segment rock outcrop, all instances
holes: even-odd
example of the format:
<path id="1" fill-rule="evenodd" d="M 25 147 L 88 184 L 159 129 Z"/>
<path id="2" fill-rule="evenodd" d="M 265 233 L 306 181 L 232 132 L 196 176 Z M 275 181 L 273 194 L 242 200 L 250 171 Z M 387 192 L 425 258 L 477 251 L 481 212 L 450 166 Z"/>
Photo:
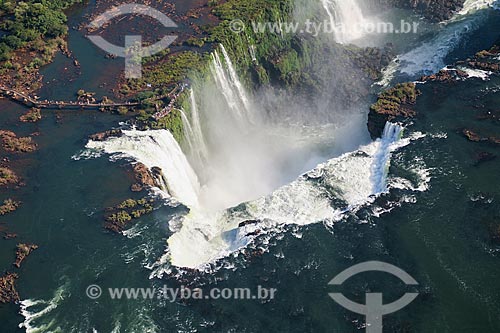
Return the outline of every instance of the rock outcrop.
<path id="1" fill-rule="evenodd" d="M 17 202 L 11 199 L 7 199 L 5 200 L 4 200 L 2 205 L 0 205 L 0 216 L 2 216 L 15 211 L 20 206 L 20 202 Z"/>
<path id="2" fill-rule="evenodd" d="M 500 138 L 495 136 L 493 136 L 485 137 L 474 131 L 469 129 L 463 129 L 462 132 L 463 136 L 472 142 L 484 142 L 493 144 L 498 145 L 500 145 Z"/>
<path id="3" fill-rule="evenodd" d="M 22 137 L 18 138 L 14 132 L 5 130 L 0 130 L 0 137 L 2 141 L 2 146 L 5 151 L 10 152 L 24 152 L 22 153 L 32 152 L 36 150 L 37 146 L 33 141 L 31 137 Z"/>
<path id="4" fill-rule="evenodd" d="M 91 134 L 89 138 L 94 141 L 104 141 L 109 138 L 112 137 L 121 137 L 123 134 L 122 130 L 118 129 L 112 129 L 114 130 L 109 130 L 104 132 L 98 133 L 92 135 Z"/>
<path id="5" fill-rule="evenodd" d="M 386 122 L 399 119 L 403 120 L 407 118 L 413 118 L 416 114 L 414 108 L 418 95 L 419 97 L 420 92 L 414 83 L 405 83 L 399 84 L 383 92 L 379 95 L 377 100 L 370 108 L 370 112 L 368 118 L 368 129 L 373 139 L 380 137 L 382 135 Z"/>
<path id="6" fill-rule="evenodd" d="M 465 71 L 457 69 L 453 69 L 449 68 L 451 69 L 443 69 L 441 70 L 437 73 L 426 76 L 421 77 L 419 81 L 424 82 L 443 82 L 448 83 L 456 81 L 460 79 L 464 79 L 468 77 L 468 75 Z"/>
<path id="7" fill-rule="evenodd" d="M 422 14 L 426 18 L 432 21 L 437 22 L 443 21 L 451 18 L 453 15 L 455 13 L 462 9 L 465 2 L 465 0 L 381 0 L 381 2 L 389 5 L 401 8 L 413 9 L 418 13 Z"/>
<path id="8" fill-rule="evenodd" d="M 138 163 L 133 166 L 133 171 L 136 182 L 131 187 L 132 192 L 138 192 L 142 191 L 146 187 L 161 187 L 158 181 L 156 176 L 159 171 L 161 175 L 161 169 L 157 168 L 154 168 L 154 172 L 148 169 L 143 163 Z M 158 170 L 155 169 L 160 169 Z"/>
<path id="9" fill-rule="evenodd" d="M 27 113 L 23 115 L 19 118 L 21 122 L 29 123 L 33 123 L 37 122 L 42 119 L 41 110 L 42 109 L 36 108 L 31 108 Z"/>
<path id="10" fill-rule="evenodd" d="M 15 172 L 10 169 L 6 167 L 0 167 L 0 187 L 15 184 L 19 182 L 19 179 L 15 173 Z"/>
<path id="11" fill-rule="evenodd" d="M 15 280 L 18 279 L 18 275 L 14 273 L 8 273 L 0 278 L 0 303 L 4 303 L 17 302 L 20 300 L 19 296 L 15 288 Z"/>
<path id="12" fill-rule="evenodd" d="M 13 265 L 18 268 L 20 268 L 22 263 L 34 250 L 38 249 L 38 246 L 34 244 L 23 244 L 21 243 L 17 245 L 16 255 L 16 259 Z"/>
<path id="13" fill-rule="evenodd" d="M 154 207 L 153 208 L 154 199 L 143 198 L 139 200 L 129 199 L 124 201 L 118 205 L 114 207 L 110 207 L 106 209 L 107 213 L 105 217 L 105 228 L 114 232 L 119 233 L 123 231 L 128 225 L 132 220 L 137 219 L 144 215 L 151 213 L 153 211 Z"/>

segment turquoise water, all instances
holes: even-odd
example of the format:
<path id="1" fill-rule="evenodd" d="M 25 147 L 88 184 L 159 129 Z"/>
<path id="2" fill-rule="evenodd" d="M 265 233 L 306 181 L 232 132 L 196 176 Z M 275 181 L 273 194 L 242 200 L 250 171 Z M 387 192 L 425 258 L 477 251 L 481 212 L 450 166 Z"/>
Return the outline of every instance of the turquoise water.
<path id="1" fill-rule="evenodd" d="M 8 269 L 13 260 L 15 244 L 19 241 L 36 243 L 41 246 L 27 260 L 19 271 L 18 290 L 22 299 L 40 300 L 44 302 L 29 309 L 34 313 L 47 308 L 52 301 L 54 308 L 30 323 L 44 331 L 77 332 L 110 332 L 119 326 L 122 332 L 193 332 L 357 332 L 362 326 L 364 318 L 339 307 L 327 294 L 339 289 L 326 285 L 334 276 L 351 265 L 369 260 L 380 260 L 400 266 L 417 280 L 420 296 L 408 307 L 383 319 L 386 332 L 498 332 L 500 328 L 499 244 L 492 241 L 488 231 L 488 224 L 500 222 L 500 190 L 497 182 L 500 159 L 474 166 L 474 154 L 478 151 L 498 152 L 498 147 L 482 143 L 469 143 L 459 132 L 464 125 L 487 134 L 498 135 L 498 122 L 475 119 L 483 108 L 499 109 L 500 101 L 500 78 L 494 77 L 487 81 L 472 79 L 452 85 L 427 84 L 419 87 L 424 93 L 417 104 L 419 116 L 406 132 L 406 137 L 418 131 L 426 135 L 395 153 L 389 177 L 406 176 L 409 169 L 428 170 L 431 180 L 426 192 L 409 193 L 394 189 L 371 206 L 347 217 L 335 225 L 289 226 L 270 240 L 271 244 L 255 244 L 269 249 L 262 255 L 224 258 L 227 267 L 211 274 L 191 273 L 181 277 L 166 273 L 162 279 L 150 278 L 149 267 L 164 253 L 167 238 L 171 235 L 167 222 L 185 209 L 161 206 L 151 215 L 140 218 L 130 238 L 108 233 L 102 226 L 103 209 L 131 196 L 129 189 L 132 180 L 126 170 L 127 161 L 112 163 L 105 158 L 74 161 L 72 157 L 81 152 L 90 134 L 117 126 L 118 117 L 97 112 L 46 112 L 42 121 L 33 125 L 17 125 L 17 119 L 24 109 L 13 103 L 1 101 L 0 123 L 22 135 L 40 131 L 35 139 L 41 149 L 32 155 L 25 155 L 27 186 L 14 193 L 23 201 L 22 209 L 0 220 L 20 236 L 18 240 L 0 241 L 0 267 Z M 274 301 L 191 300 L 175 303 L 157 300 L 114 301 L 106 298 L 94 301 L 85 296 L 85 289 L 93 283 L 105 288 L 196 285 L 203 289 L 233 287 L 255 289 L 257 285 L 279 289 Z M 384 300 L 396 300 L 408 289 L 396 280 L 383 274 L 373 273 L 351 281 L 340 289 L 349 297 L 362 303 L 367 288 L 384 292 Z M 74 88 L 99 89 L 99 71 L 87 70 L 88 66 L 105 66 L 101 56 L 91 54 L 80 58 L 84 77 L 66 89 L 47 88 L 46 94 L 63 98 L 72 96 Z M 0 305 L 1 332 L 23 332 L 17 325 L 26 319 L 18 314 L 19 305 Z M 372 208 L 410 196 L 417 202 L 405 203 L 380 217 L 372 216 Z M 70 46 L 75 52 L 88 50 L 88 43 L 72 31 Z M 47 77 L 57 77 L 62 58 L 46 69 Z M 491 25 L 486 25 L 479 33 L 491 31 Z"/>

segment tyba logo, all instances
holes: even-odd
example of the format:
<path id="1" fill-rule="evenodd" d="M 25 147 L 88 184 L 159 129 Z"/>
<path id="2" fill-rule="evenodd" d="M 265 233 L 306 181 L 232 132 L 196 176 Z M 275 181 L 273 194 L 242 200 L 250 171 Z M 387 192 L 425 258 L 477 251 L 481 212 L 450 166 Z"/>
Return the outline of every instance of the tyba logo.
<path id="1" fill-rule="evenodd" d="M 403 308 L 412 302 L 418 295 L 418 293 L 407 293 L 397 301 L 389 304 L 383 304 L 382 293 L 366 293 L 366 304 L 360 304 L 350 300 L 340 293 L 330 293 L 329 296 L 339 304 L 349 310 L 356 313 L 365 315 L 366 319 L 366 333 L 382 333 L 382 316 L 393 313 Z M 408 273 L 393 265 L 376 261 L 372 261 L 359 264 L 346 269 L 329 282 L 329 285 L 342 285 L 345 281 L 351 277 L 364 272 L 377 271 L 389 273 L 397 277 L 407 285 L 419 285 Z"/>
<path id="2" fill-rule="evenodd" d="M 107 52 L 117 56 L 125 58 L 125 78 L 140 78 L 142 75 L 142 58 L 151 56 L 165 49 L 176 40 L 178 36 L 166 36 L 156 43 L 147 47 L 142 47 L 142 36 L 132 35 L 125 36 L 125 47 L 113 45 L 100 36 L 94 36 L 90 35 L 86 36 L 96 45 Z M 155 19 L 161 23 L 164 27 L 171 28 L 176 28 L 177 26 L 169 17 L 157 10 L 148 6 L 139 4 L 124 4 L 113 8 L 100 15 L 91 22 L 88 27 L 95 29 L 101 28 L 108 23 L 114 18 L 123 15 L 127 15 L 131 14 L 147 16 Z"/>

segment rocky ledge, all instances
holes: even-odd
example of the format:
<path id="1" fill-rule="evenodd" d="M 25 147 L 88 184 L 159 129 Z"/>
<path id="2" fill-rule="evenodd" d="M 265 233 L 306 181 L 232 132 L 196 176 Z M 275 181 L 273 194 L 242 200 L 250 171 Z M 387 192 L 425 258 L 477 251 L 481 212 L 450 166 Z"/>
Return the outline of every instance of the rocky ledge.
<path id="1" fill-rule="evenodd" d="M 17 302 L 19 301 L 19 296 L 15 288 L 15 281 L 18 277 L 18 275 L 14 273 L 8 273 L 0 278 L 0 303 L 4 303 Z"/>
<path id="2" fill-rule="evenodd" d="M 19 181 L 19 179 L 15 172 L 10 169 L 6 167 L 1 167 L 0 165 L 0 187 L 17 184 Z"/>
<path id="3" fill-rule="evenodd" d="M 105 228 L 112 231 L 119 233 L 123 231 L 128 225 L 132 220 L 137 219 L 144 215 L 151 213 L 153 210 L 154 199 L 144 198 L 139 200 L 129 199 L 124 201 L 118 205 L 114 207 L 110 207 L 106 209 L 107 212 L 105 218 Z"/>
<path id="4" fill-rule="evenodd" d="M 18 138 L 14 132 L 5 130 L 0 130 L 0 137 L 2 142 L 2 146 L 5 151 L 10 152 L 22 152 L 26 153 L 28 152 L 32 152 L 36 150 L 37 146 L 33 141 L 31 137 L 22 137 Z"/>
<path id="5" fill-rule="evenodd" d="M 474 142 L 484 142 L 493 144 L 498 145 L 500 145 L 500 138 L 495 136 L 491 136 L 485 137 L 474 131 L 469 129 L 463 129 L 462 132 L 463 136 L 467 138 L 469 141 Z"/>
<path id="6" fill-rule="evenodd" d="M 133 166 L 133 172 L 136 182 L 131 187 L 132 192 L 139 192 L 148 187 L 156 187 L 161 188 L 161 181 L 162 173 L 161 169 L 156 167 L 151 170 L 148 169 L 143 163 L 138 163 Z"/>
<path id="7" fill-rule="evenodd" d="M 16 259 L 13 265 L 18 268 L 20 268 L 22 263 L 34 250 L 38 249 L 38 246 L 34 244 L 22 244 L 22 243 L 17 245 L 16 255 Z"/>
<path id="8" fill-rule="evenodd" d="M 417 98 L 421 94 L 414 83 L 402 83 L 381 93 L 378 97 L 377 101 L 370 107 L 370 112 L 368 118 L 368 129 L 373 139 L 380 137 L 382 134 L 387 121 L 402 120 L 413 117 L 417 114 L 414 108 Z"/>
<path id="9" fill-rule="evenodd" d="M 91 134 L 89 138 L 94 141 L 104 141 L 109 138 L 112 137 L 121 137 L 123 134 L 122 130 L 118 129 L 112 129 L 114 130 L 109 130 L 104 132 L 98 133 L 92 135 Z"/>
<path id="10" fill-rule="evenodd" d="M 421 14 L 426 18 L 432 21 L 437 22 L 443 21 L 449 19 L 457 12 L 462 9 L 465 2 L 465 0 L 382 0 L 384 3 L 401 8 L 405 8 L 412 9 Z"/>
<path id="11" fill-rule="evenodd" d="M 33 123 L 37 122 L 42 119 L 41 110 L 42 109 L 36 108 L 32 108 L 25 114 L 21 115 L 19 119 L 20 119 L 21 122 L 29 123 Z"/>
<path id="12" fill-rule="evenodd" d="M 20 202 L 17 202 L 11 199 L 7 199 L 5 200 L 4 200 L 2 205 L 0 205 L 0 216 L 2 216 L 12 212 L 16 211 L 19 206 L 20 206 Z"/>
<path id="13" fill-rule="evenodd" d="M 441 70 L 437 73 L 430 75 L 421 77 L 420 80 L 422 82 L 442 82 L 449 83 L 454 82 L 461 79 L 465 79 L 468 78 L 468 74 L 464 71 L 459 69 L 450 68 L 448 69 L 443 69 Z"/>
<path id="14" fill-rule="evenodd" d="M 441 70 L 437 73 L 430 75 L 421 77 L 419 81 L 424 82 L 441 82 L 448 83 L 469 78 L 469 75 L 464 69 L 473 69 L 485 71 L 489 74 L 500 74 L 500 61 L 498 57 L 500 53 L 500 40 L 490 49 L 477 52 L 474 56 L 463 61 L 458 61 L 453 65 Z"/>

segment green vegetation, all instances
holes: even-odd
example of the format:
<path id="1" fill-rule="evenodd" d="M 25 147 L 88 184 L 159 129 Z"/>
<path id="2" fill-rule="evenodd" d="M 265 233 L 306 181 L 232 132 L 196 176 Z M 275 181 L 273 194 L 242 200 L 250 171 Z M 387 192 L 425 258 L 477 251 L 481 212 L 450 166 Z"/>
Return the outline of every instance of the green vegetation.
<path id="1" fill-rule="evenodd" d="M 8 168 L 2 167 L 0 167 L 0 186 L 4 186 L 9 184 L 13 184 L 18 182 L 18 178 L 14 172 Z"/>
<path id="2" fill-rule="evenodd" d="M 0 206 L 0 216 L 2 216 L 15 211 L 20 206 L 20 202 L 17 202 L 11 199 L 7 199 L 3 201 L 3 205 Z"/>
<path id="3" fill-rule="evenodd" d="M 10 59 L 12 52 L 24 47 L 28 47 L 35 51 L 39 51 L 45 56 L 52 54 L 55 48 L 60 43 L 56 39 L 67 34 L 67 28 L 66 23 L 67 19 L 63 11 L 73 4 L 83 2 L 80 0 L 36 0 L 14 1 L 2 0 L 0 3 L 0 16 L 2 20 L 0 25 L 0 29 L 8 33 L 0 40 L 0 61 Z M 47 57 L 43 59 L 35 58 L 32 63 L 35 68 L 47 62 Z"/>
<path id="4" fill-rule="evenodd" d="M 106 218 L 106 228 L 118 232 L 122 231 L 131 220 L 137 219 L 144 215 L 148 214 L 152 212 L 154 208 L 153 207 L 154 199 L 143 198 L 139 200 L 128 199 L 117 205 L 117 206 L 108 208 L 107 211 L 110 212 Z"/>
<path id="5" fill-rule="evenodd" d="M 152 121 L 150 124 L 153 129 L 168 129 L 172 134 L 177 141 L 177 142 L 182 143 L 183 141 L 183 126 L 182 119 L 181 115 L 179 111 L 174 108 L 168 115 L 158 120 Z"/>
<path id="6" fill-rule="evenodd" d="M 420 92 L 414 83 L 401 83 L 403 84 L 398 84 L 394 87 L 385 91 L 380 94 L 376 103 L 371 106 L 371 110 L 379 114 L 385 114 L 395 116 L 402 114 L 406 117 L 410 116 L 414 116 L 414 111 L 405 107 L 415 103 Z"/>
<path id="7" fill-rule="evenodd" d="M 204 67 L 203 56 L 196 52 L 187 51 L 170 55 L 167 62 L 157 62 L 149 63 L 147 57 L 145 60 L 147 64 L 143 72 L 143 76 L 139 79 L 129 79 L 127 84 L 121 87 L 123 89 L 127 88 L 130 90 L 144 92 L 153 91 L 157 95 L 161 95 L 169 92 L 172 88 L 172 86 L 186 79 L 191 71 L 199 70 Z"/>
<path id="8" fill-rule="evenodd" d="M 14 132 L 2 130 L 0 132 L 0 137 L 2 140 L 2 144 L 4 149 L 9 152 L 32 152 L 36 150 L 36 145 L 33 141 L 31 137 L 24 137 L 18 138 Z"/>
<path id="9" fill-rule="evenodd" d="M 25 122 L 29 122 L 33 123 L 38 121 L 42 119 L 41 112 L 41 110 L 37 108 L 32 108 L 25 114 L 20 116 L 20 121 Z"/>
<path id="10" fill-rule="evenodd" d="M 296 83 L 308 61 L 302 58 L 307 54 L 301 53 L 299 40 L 293 34 L 265 33 L 255 33 L 252 23 L 277 22 L 292 22 L 293 8 L 293 1 L 281 0 L 233 0 L 215 5 L 213 12 L 222 22 L 210 31 L 212 41 L 223 44 L 239 69 L 254 68 L 255 79 L 260 80 L 255 84 L 267 84 L 271 78 L 287 85 L 292 85 Z M 245 30 L 238 34 L 232 31 L 230 23 L 234 20 L 243 20 Z M 252 78 L 242 71 L 242 76 L 248 84 Z M 256 63 L 264 64 L 256 69 Z"/>
<path id="11" fill-rule="evenodd" d="M 379 78 L 382 66 L 389 61 L 385 53 L 373 48 L 362 49 L 352 46 L 346 47 L 337 45 L 327 36 L 313 37 L 309 35 L 265 31 L 259 32 L 254 29 L 254 24 L 269 22 L 292 22 L 317 17 L 322 8 L 308 5 L 302 7 L 311 9 L 300 18 L 295 17 L 294 7 L 297 2 L 306 4 L 307 0 L 212 0 L 208 2 L 213 14 L 220 20 L 214 25 L 203 26 L 204 36 L 190 37 L 181 44 L 191 46 L 209 46 L 208 50 L 216 50 L 221 54 L 218 44 L 224 45 L 243 83 L 248 88 L 271 84 L 303 94 L 323 93 L 326 86 L 323 81 L 335 76 L 340 70 L 349 67 L 353 67 L 353 75 L 339 78 L 339 85 L 346 96 L 355 98 L 367 93 L 367 89 L 358 88 L 360 80 L 367 85 L 372 84 L 367 75 L 372 79 Z M 186 51 L 173 53 L 169 50 L 163 54 L 143 59 L 144 77 L 128 80 L 122 84 L 119 90 L 122 95 L 144 101 L 137 117 L 138 121 L 148 128 L 162 128 L 170 130 L 179 142 L 183 142 L 182 127 L 182 120 L 178 112 L 174 110 L 167 116 L 157 121 L 151 116 L 170 102 L 170 98 L 163 98 L 175 85 L 188 79 L 192 82 L 201 83 L 210 79 L 210 64 L 212 59 L 208 51 Z M 230 23 L 235 20 L 242 20 L 244 25 L 242 33 L 235 33 Z M 175 105 L 189 112 L 181 96 L 175 101 Z M 156 100 L 144 98 L 144 94 L 161 98 Z M 331 61 L 331 66 L 325 66 L 326 61 Z"/>

